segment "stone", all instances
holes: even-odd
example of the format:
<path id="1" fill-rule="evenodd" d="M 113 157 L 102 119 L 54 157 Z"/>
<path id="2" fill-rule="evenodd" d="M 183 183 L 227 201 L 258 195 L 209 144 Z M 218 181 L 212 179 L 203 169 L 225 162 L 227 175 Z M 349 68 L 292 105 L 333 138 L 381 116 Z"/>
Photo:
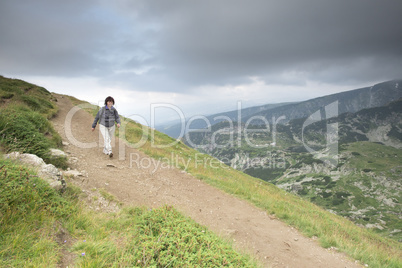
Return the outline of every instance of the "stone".
<path id="1" fill-rule="evenodd" d="M 64 151 L 57 149 L 52 149 L 54 148 L 50 149 L 50 153 L 52 156 L 61 157 L 67 157 L 66 153 Z"/>
<path id="2" fill-rule="evenodd" d="M 64 192 L 66 188 L 66 183 L 62 176 L 62 174 L 54 165 L 50 164 L 46 164 L 43 159 L 33 154 L 28 154 L 16 152 L 12 152 L 12 153 L 4 155 L 4 158 L 15 160 L 20 162 L 26 165 L 33 167 L 41 178 L 45 180 L 52 188 L 59 191 Z"/>
<path id="3" fill-rule="evenodd" d="M 72 177 L 76 178 L 84 175 L 80 172 L 76 170 L 67 170 L 69 171 L 64 171 L 63 174 L 63 176 L 68 177 Z"/>
<path id="4" fill-rule="evenodd" d="M 31 166 L 37 167 L 43 165 L 45 165 L 45 163 L 42 158 L 40 158 L 37 156 L 33 154 L 22 154 L 18 152 L 12 152 L 12 153 L 4 155 L 4 158 L 15 160 L 22 162 Z"/>
<path id="5" fill-rule="evenodd" d="M 225 229 L 225 231 L 228 235 L 232 236 L 237 234 L 239 232 L 237 230 L 233 229 Z"/>

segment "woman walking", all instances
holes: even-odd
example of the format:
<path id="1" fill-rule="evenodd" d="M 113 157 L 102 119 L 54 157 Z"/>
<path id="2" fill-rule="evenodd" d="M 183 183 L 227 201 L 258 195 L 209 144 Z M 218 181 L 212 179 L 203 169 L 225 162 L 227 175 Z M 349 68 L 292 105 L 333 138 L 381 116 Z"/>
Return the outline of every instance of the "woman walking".
<path id="1" fill-rule="evenodd" d="M 111 158 L 113 156 L 111 142 L 113 136 L 115 131 L 115 123 L 117 123 L 117 127 L 120 127 L 121 122 L 117 110 L 113 107 L 114 103 L 114 99 L 109 95 L 105 100 L 105 106 L 100 109 L 97 114 L 92 125 L 92 131 L 94 131 L 99 120 L 99 129 L 103 136 L 104 140 L 104 147 L 103 152 Z"/>

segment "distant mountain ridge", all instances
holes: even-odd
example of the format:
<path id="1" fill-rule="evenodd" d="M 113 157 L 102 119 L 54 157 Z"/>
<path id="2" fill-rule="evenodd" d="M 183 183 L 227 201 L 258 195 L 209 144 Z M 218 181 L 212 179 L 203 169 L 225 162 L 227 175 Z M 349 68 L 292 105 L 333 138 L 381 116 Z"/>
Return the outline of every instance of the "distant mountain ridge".
<path id="1" fill-rule="evenodd" d="M 285 102 L 287 103 L 267 104 L 259 106 L 255 106 L 242 109 L 240 111 L 234 110 L 226 112 L 223 112 L 206 116 L 204 117 L 213 125 L 223 121 L 228 118 L 233 121 L 237 121 L 240 113 L 241 118 L 255 114 L 264 111 L 270 110 L 278 107 L 296 103 L 294 102 Z M 157 130 L 170 136 L 174 138 L 178 138 L 180 134 L 182 125 L 179 123 L 179 119 L 171 124 L 156 126 Z M 194 120 L 191 124 L 191 129 L 199 129 L 207 127 L 207 126 L 204 120 Z M 186 124 L 188 121 L 186 119 Z"/>
<path id="2" fill-rule="evenodd" d="M 314 123 L 306 128 L 305 135 L 312 137 L 314 135 L 315 137 L 319 136 L 324 137 L 326 130 L 326 126 L 332 124 L 337 123 L 339 127 L 339 143 L 342 144 L 360 141 L 367 141 L 381 143 L 398 149 L 402 149 L 402 98 L 401 98 L 384 106 L 369 108 L 361 110 L 355 113 L 344 113 L 336 117 Z M 303 119 L 297 119 L 290 122 L 287 127 L 289 128 L 288 132 L 292 133 L 293 137 L 297 137 L 300 141 L 301 137 Z"/>
<path id="3" fill-rule="evenodd" d="M 246 122 L 252 118 L 264 117 L 270 124 L 274 118 L 276 120 L 281 117 L 280 123 L 286 123 L 294 119 L 303 118 L 307 117 L 322 108 L 337 101 L 338 114 L 349 113 L 354 113 L 364 109 L 383 106 L 402 97 L 402 79 L 397 79 L 376 84 L 372 86 L 352 90 L 329 95 L 308 100 L 302 102 L 290 103 L 270 104 L 242 109 L 241 112 L 241 122 Z M 224 119 L 214 120 L 212 118 L 226 116 L 233 121 L 238 121 L 238 111 L 230 111 L 228 112 L 211 115 L 205 117 L 210 121 L 212 125 L 224 121 Z M 181 131 L 181 124 L 176 124 L 169 126 L 161 126 L 156 129 L 174 138 L 178 138 Z M 201 129 L 207 127 L 205 121 L 201 120 L 194 120 L 189 127 L 192 129 Z M 258 120 L 253 120 L 252 124 L 258 124 Z"/>
<path id="4" fill-rule="evenodd" d="M 402 97 L 402 79 L 380 83 L 373 86 L 353 90 L 334 94 L 321 97 L 294 104 L 278 107 L 274 109 L 259 112 L 252 115 L 244 117 L 243 120 L 245 121 L 249 119 L 253 116 L 264 116 L 270 123 L 273 117 L 277 118 L 281 116 L 287 117 L 282 122 L 287 122 L 293 119 L 308 117 L 319 109 L 338 101 L 338 114 L 349 113 L 354 113 L 364 109 L 383 106 Z"/>

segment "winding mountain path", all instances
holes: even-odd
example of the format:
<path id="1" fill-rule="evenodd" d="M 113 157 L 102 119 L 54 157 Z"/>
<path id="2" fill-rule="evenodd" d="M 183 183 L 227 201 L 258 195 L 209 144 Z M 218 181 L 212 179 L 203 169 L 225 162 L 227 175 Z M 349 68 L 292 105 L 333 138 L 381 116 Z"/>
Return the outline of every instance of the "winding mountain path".
<path id="1" fill-rule="evenodd" d="M 102 153 L 103 140 L 99 136 L 99 129 L 91 133 L 92 115 L 80 109 L 72 110 L 73 106 L 69 98 L 58 94 L 54 94 L 58 101 L 59 111 L 56 117 L 52 119 L 55 128 L 60 134 L 65 142 L 70 143 L 63 149 L 68 153 L 69 157 L 77 160 L 73 167 L 87 176 L 74 180 L 83 189 L 89 191 L 95 188 L 104 189 L 126 205 L 156 207 L 171 205 L 200 224 L 206 226 L 215 233 L 233 240 L 235 245 L 238 249 L 253 254 L 266 267 L 362 267 L 338 252 L 320 247 L 317 242 L 300 234 L 297 230 L 285 224 L 245 201 L 241 200 L 211 186 L 178 169 L 154 165 L 152 158 L 137 150 L 124 146 L 125 160 L 119 160 L 119 144 L 125 142 L 116 138 L 114 142 L 114 158 L 110 158 Z"/>

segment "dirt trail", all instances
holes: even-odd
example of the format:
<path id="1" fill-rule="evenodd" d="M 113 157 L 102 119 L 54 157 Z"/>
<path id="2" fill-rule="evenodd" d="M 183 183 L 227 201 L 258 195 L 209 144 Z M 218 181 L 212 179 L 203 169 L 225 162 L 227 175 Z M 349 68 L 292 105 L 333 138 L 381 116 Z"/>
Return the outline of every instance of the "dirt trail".
<path id="1" fill-rule="evenodd" d="M 123 142 L 116 138 L 113 151 L 115 156 L 111 159 L 102 153 L 102 147 L 99 147 L 99 141 L 103 144 L 102 138 L 99 140 L 99 130 L 91 131 L 93 117 L 83 110 L 78 110 L 73 116 L 70 124 L 66 124 L 66 117 L 73 107 L 69 98 L 56 94 L 60 110 L 58 114 L 52 121 L 56 129 L 65 141 L 69 143 L 64 149 L 70 157 L 78 160 L 73 167 L 88 176 L 75 181 L 85 190 L 98 189 L 103 188 L 126 205 L 157 207 L 167 204 L 172 205 L 181 212 L 220 235 L 234 240 L 236 247 L 254 255 L 267 267 L 362 267 L 353 261 L 347 259 L 344 255 L 332 250 L 323 249 L 312 239 L 304 237 L 297 231 L 245 201 L 236 198 L 204 183 L 179 169 L 171 168 L 155 167 L 151 158 L 139 151 L 125 146 L 125 160 L 119 160 L 119 142 Z M 97 146 L 90 148 L 84 148 L 74 145 L 74 141 L 66 136 L 70 127 L 67 125 L 71 125 L 71 133 L 77 141 L 87 144 L 96 142 Z"/>

